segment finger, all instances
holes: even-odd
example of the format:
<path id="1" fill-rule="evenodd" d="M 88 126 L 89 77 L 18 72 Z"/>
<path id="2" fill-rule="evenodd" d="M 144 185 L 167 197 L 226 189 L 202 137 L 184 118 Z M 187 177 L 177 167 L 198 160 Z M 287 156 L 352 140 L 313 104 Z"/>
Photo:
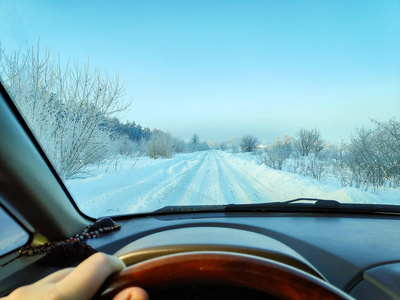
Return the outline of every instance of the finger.
<path id="1" fill-rule="evenodd" d="M 113 273 L 121 271 L 125 266 L 121 260 L 114 256 L 107 255 L 103 253 L 96 253 L 84 261 L 79 265 L 69 274 L 67 276 L 57 283 L 57 288 L 61 295 L 62 296 L 72 299 L 88 299 L 92 297 L 100 287 L 106 278 Z"/>
<path id="2" fill-rule="evenodd" d="M 67 268 L 55 272 L 43 278 L 35 283 L 36 284 L 46 284 L 55 283 L 61 280 L 66 276 L 73 271 L 73 268 Z"/>
<path id="3" fill-rule="evenodd" d="M 132 287 L 124 290 L 117 294 L 113 299 L 114 300 L 148 300 L 148 296 L 147 292 L 143 289 L 138 287 Z"/>

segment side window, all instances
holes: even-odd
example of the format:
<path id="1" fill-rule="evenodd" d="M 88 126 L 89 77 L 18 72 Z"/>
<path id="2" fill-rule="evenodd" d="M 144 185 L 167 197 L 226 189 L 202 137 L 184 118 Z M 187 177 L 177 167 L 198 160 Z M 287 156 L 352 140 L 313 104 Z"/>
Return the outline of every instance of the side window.
<path id="1" fill-rule="evenodd" d="M 1 256 L 22 246 L 28 241 L 29 237 L 28 233 L 0 206 L 0 255 Z"/>

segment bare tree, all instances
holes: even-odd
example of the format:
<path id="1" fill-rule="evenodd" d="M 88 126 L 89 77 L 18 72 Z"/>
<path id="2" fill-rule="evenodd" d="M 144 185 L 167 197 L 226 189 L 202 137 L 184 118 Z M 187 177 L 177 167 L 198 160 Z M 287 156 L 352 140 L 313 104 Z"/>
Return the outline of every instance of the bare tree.
<path id="1" fill-rule="evenodd" d="M 174 138 L 173 141 L 173 148 L 175 153 L 182 153 L 186 150 L 186 146 L 185 141 L 179 138 Z"/>
<path id="2" fill-rule="evenodd" d="M 377 155 L 379 159 L 381 165 L 380 167 L 385 177 L 396 187 L 400 185 L 400 122 L 398 122 L 393 118 L 386 122 L 382 122 L 375 120 L 370 120 L 376 125 L 375 134 L 375 143 Z"/>
<path id="3" fill-rule="evenodd" d="M 200 141 L 199 137 L 197 133 L 195 133 L 191 138 L 191 139 L 188 146 L 190 152 L 193 152 L 198 150 Z"/>
<path id="4" fill-rule="evenodd" d="M 275 143 L 267 146 L 260 154 L 260 162 L 263 163 L 272 168 L 282 170 L 283 167 L 288 158 L 289 159 L 292 152 L 291 137 L 285 136 L 283 143 L 278 137 Z"/>
<path id="5" fill-rule="evenodd" d="M 82 171 L 89 164 L 97 162 L 107 156 L 107 145 L 110 141 L 110 134 L 99 126 L 103 119 L 123 110 L 127 107 L 122 101 L 123 86 L 119 83 L 118 75 L 113 79 L 107 74 L 101 74 L 99 70 L 90 71 L 88 64 L 82 67 L 77 64 L 71 69 L 68 65 L 63 69 L 60 62 L 60 58 L 52 55 L 49 48 L 42 54 L 38 45 L 25 53 L 17 52 L 7 55 L 2 49 L 0 53 L 1 57 L 0 64 L 2 79 L 7 89 L 57 170 L 62 177 L 71 177 Z"/>
<path id="6" fill-rule="evenodd" d="M 245 152 L 253 152 L 256 148 L 259 143 L 259 140 L 255 136 L 248 134 L 242 137 L 240 146 L 242 151 Z"/>
<path id="7" fill-rule="evenodd" d="M 351 139 L 350 143 L 344 144 L 340 147 L 336 149 L 334 161 L 334 171 L 336 176 L 341 182 L 343 186 L 352 186 L 366 190 L 372 189 L 373 192 L 378 192 L 378 187 L 391 187 L 395 188 L 400 186 L 400 123 L 393 118 L 388 121 L 384 122 L 372 120 L 376 127 L 372 129 L 361 128 L 356 130 Z"/>
<path id="8" fill-rule="evenodd" d="M 317 128 L 309 130 L 302 128 L 296 133 L 296 135 L 294 141 L 294 145 L 295 147 L 299 152 L 301 156 L 307 156 L 311 153 L 315 153 L 317 155 L 323 148 L 324 141 L 321 137 L 320 131 Z"/>
<path id="9" fill-rule="evenodd" d="M 200 142 L 199 137 L 197 133 L 193 134 L 193 135 L 191 139 L 191 142 L 195 145 L 196 145 Z"/>

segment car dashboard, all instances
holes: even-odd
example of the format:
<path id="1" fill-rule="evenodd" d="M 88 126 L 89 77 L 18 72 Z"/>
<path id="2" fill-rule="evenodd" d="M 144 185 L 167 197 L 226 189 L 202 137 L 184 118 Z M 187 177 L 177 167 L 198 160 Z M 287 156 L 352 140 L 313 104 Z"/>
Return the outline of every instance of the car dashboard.
<path id="1" fill-rule="evenodd" d="M 397 283 L 400 278 L 400 252 L 399 229 L 400 221 L 398 216 L 392 215 L 309 213 L 228 212 L 201 212 L 139 216 L 118 220 L 122 227 L 121 230 L 101 235 L 99 238 L 86 241 L 96 250 L 119 256 L 126 264 L 130 265 L 156 257 L 177 253 L 196 251 L 222 251 L 246 254 L 262 257 L 286 264 L 327 281 L 357 299 L 395 299 L 400 297 L 400 291 Z M 36 261 L 25 268 L 5 278 L 1 283 L 3 290 L 15 288 L 15 283 L 28 283 L 46 275 L 54 270 L 42 268 Z M 25 274 L 37 274 L 29 277 Z"/>

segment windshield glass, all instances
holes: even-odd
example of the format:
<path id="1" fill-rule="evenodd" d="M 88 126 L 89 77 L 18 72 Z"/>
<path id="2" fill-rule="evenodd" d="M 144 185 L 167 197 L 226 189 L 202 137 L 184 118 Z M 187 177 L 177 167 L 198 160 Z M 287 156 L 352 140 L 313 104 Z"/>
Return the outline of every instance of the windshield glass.
<path id="1" fill-rule="evenodd" d="M 0 221 L 2 225 L 0 228 L 0 256 L 1 256 L 18 248 L 25 244 L 29 240 L 29 236 L 27 232 L 6 212 L 2 206 L 0 206 Z"/>
<path id="2" fill-rule="evenodd" d="M 6 1 L 0 1 L 0 75 L 2 83 L 23 115 L 82 212 L 92 217 L 150 212 L 168 206 L 243 204 L 282 201 L 303 197 L 335 200 L 343 203 L 400 204 L 400 2 L 395 0 L 357 1 L 191 1 Z"/>

